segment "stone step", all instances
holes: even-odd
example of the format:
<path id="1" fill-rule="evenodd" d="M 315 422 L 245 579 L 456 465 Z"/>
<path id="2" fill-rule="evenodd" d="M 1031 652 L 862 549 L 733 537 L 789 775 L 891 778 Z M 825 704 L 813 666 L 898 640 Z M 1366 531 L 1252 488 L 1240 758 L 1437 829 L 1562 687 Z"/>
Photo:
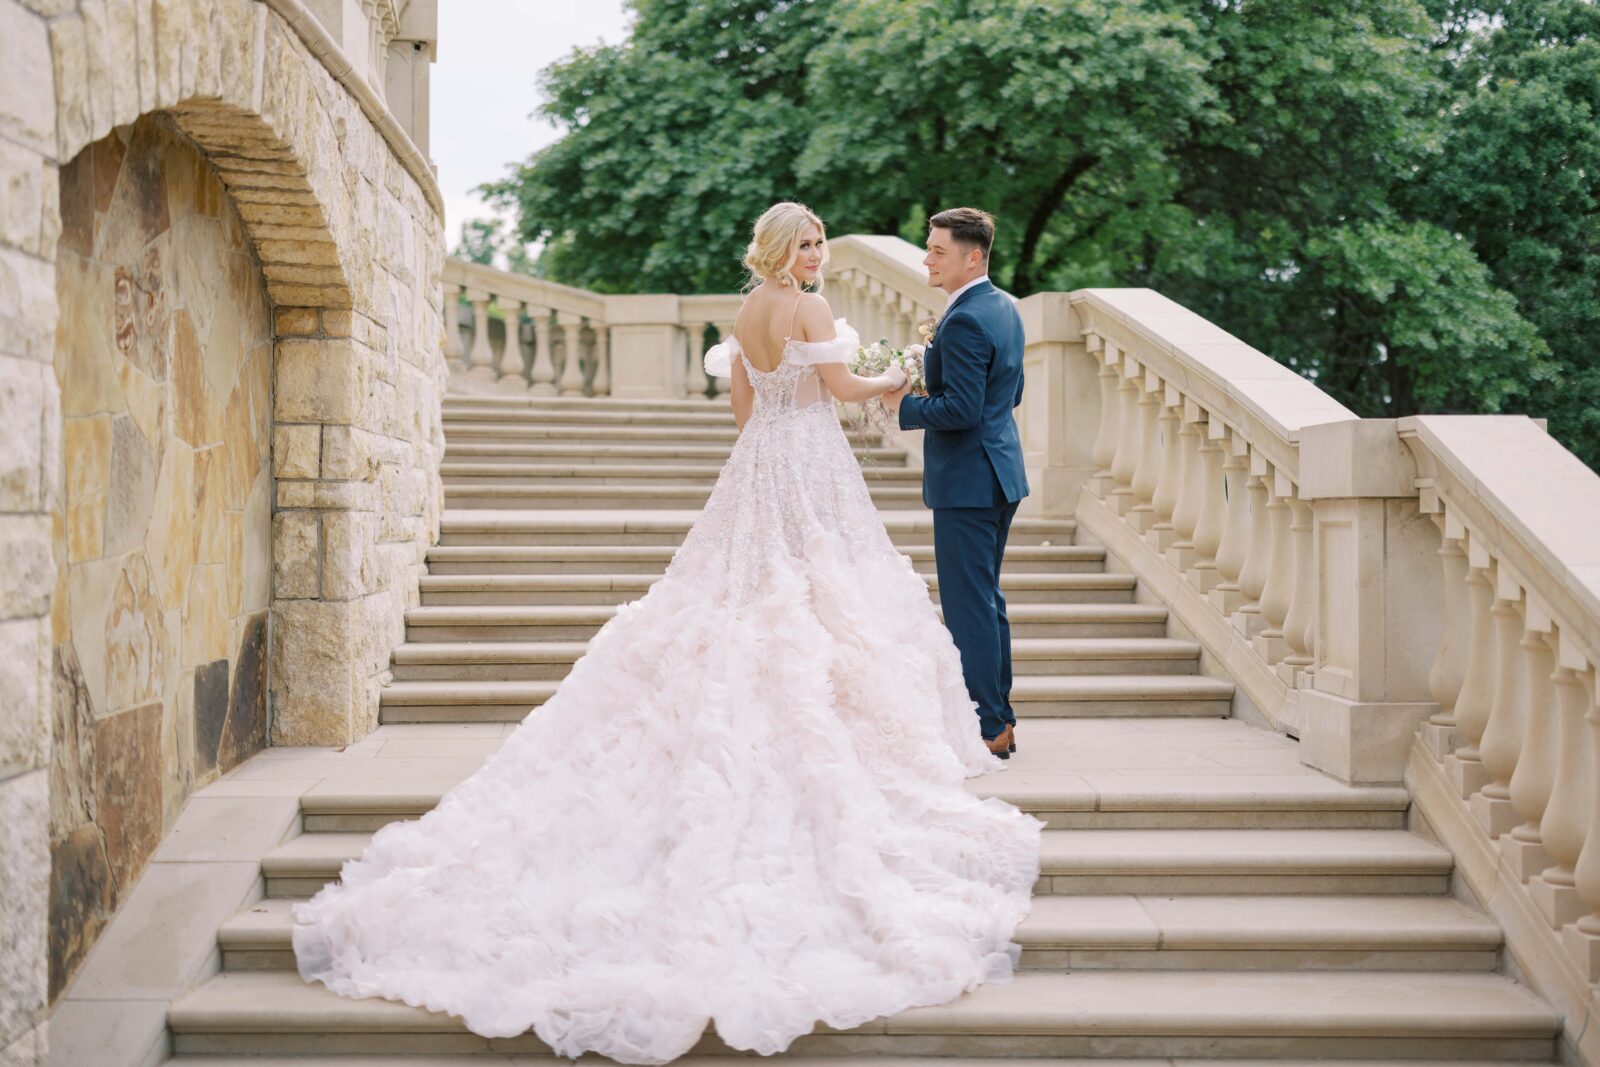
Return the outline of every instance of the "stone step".
<path id="1" fill-rule="evenodd" d="M 1453 862 L 1448 852 L 1407 831 L 1331 829 L 1297 830 L 1067 830 L 1044 830 L 1041 845 L 1041 873 L 1034 895 L 1306 895 L 1437 895 L 1446 893 Z M 310 896 L 325 883 L 337 879 L 343 863 L 360 855 L 372 835 L 364 832 L 304 833 L 270 850 L 260 859 L 268 897 Z"/>
<path id="2" fill-rule="evenodd" d="M 1010 698 L 1017 717 L 1227 717 L 1235 687 L 1229 682 L 1200 676 L 1150 675 L 1085 675 L 1081 676 L 1016 676 Z M 553 695 L 560 681 L 452 681 L 393 681 L 380 693 L 380 721 L 387 723 L 422 722 L 518 722 Z"/>
<path id="3" fill-rule="evenodd" d="M 719 409 L 683 411 L 619 410 L 608 408 L 569 408 L 517 409 L 478 405 L 450 404 L 441 408 L 446 431 L 461 426 L 509 425 L 520 426 L 556 426 L 567 425 L 632 427 L 636 426 L 735 429 L 736 423 L 730 406 L 724 405 Z"/>
<path id="4" fill-rule="evenodd" d="M 564 677 L 587 647 L 582 641 L 554 641 L 550 642 L 466 642 L 402 644 L 393 652 L 392 670 L 396 681 L 507 680 L 558 680 Z M 1163 638 L 1088 638 L 1040 639 L 1020 638 L 1012 640 L 1013 673 L 1018 676 L 1041 675 L 1167 674 L 1190 675 L 1196 672 L 1200 648 L 1199 643 Z"/>
<path id="5" fill-rule="evenodd" d="M 446 460 L 439 469 L 446 488 L 485 485 L 618 485 L 655 487 L 665 485 L 710 487 L 716 480 L 722 465 L 705 463 L 676 465 L 663 464 L 539 463 L 487 463 Z M 921 487 L 922 471 L 911 467 L 870 464 L 862 467 L 862 475 L 870 486 L 880 483 Z"/>
<path id="6" fill-rule="evenodd" d="M 1220 1060 L 1212 1058 L 1163 1057 L 1158 1060 L 1145 1059 L 1054 1057 L 1048 1059 L 1024 1058 L 941 1057 L 934 1061 L 924 1057 L 785 1054 L 777 1059 L 788 1067 L 928 1067 L 931 1061 L 942 1067 L 1305 1067 L 1304 1059 L 1254 1058 L 1247 1060 Z M 483 1061 L 469 1054 L 425 1057 L 399 1054 L 387 1056 L 343 1056 L 325 1061 L 345 1067 L 470 1067 Z M 309 1067 L 303 1057 L 186 1055 L 180 1059 L 184 1067 Z M 1318 1060 L 1315 1067 L 1438 1067 L 1439 1060 L 1385 1058 L 1381 1060 Z M 672 1067 L 728 1067 L 727 1055 L 693 1055 L 677 1059 Z M 549 1067 L 549 1058 L 504 1055 L 495 1061 L 502 1067 Z M 1459 1067 L 1525 1067 L 1529 1060 L 1451 1060 Z"/>
<path id="7" fill-rule="evenodd" d="M 671 560 L 677 547 L 641 545 L 501 546 L 439 545 L 428 549 L 427 562 L 429 574 L 547 574 L 592 573 L 661 575 Z M 1002 569 L 1004 575 L 1035 574 L 1103 573 L 1106 553 L 1096 546 L 1031 546 L 1010 544 L 1007 548 Z M 930 574 L 935 571 L 935 557 L 932 545 L 902 547 L 919 573 Z"/>
<path id="8" fill-rule="evenodd" d="M 418 584 L 423 606 L 517 605 L 556 604 L 574 605 L 627 603 L 643 596 L 660 577 L 653 575 L 612 575 L 598 573 L 557 575 L 424 575 Z M 1008 604 L 1131 603 L 1136 582 L 1132 574 L 1002 574 L 1001 588 Z M 931 595 L 937 600 L 940 586 L 936 576 L 926 575 Z"/>
<path id="9" fill-rule="evenodd" d="M 405 612 L 407 642 L 474 641 L 587 640 L 616 613 L 615 605 L 565 606 L 531 606 L 415 607 Z M 1167 609 L 1159 605 L 1133 604 L 1016 604 L 1007 609 L 1013 638 L 1075 638 L 1086 637 L 1149 638 L 1166 636 Z"/>
<path id="10" fill-rule="evenodd" d="M 719 468 L 731 452 L 731 444 L 666 445 L 602 443 L 581 445 L 556 441 L 523 443 L 471 442 L 447 439 L 444 457 L 448 461 L 480 464 L 546 462 L 610 465 L 623 464 L 654 464 L 671 465 L 706 464 Z M 854 451 L 864 468 L 874 465 L 904 467 L 907 461 L 907 452 L 902 448 L 890 446 L 868 447 L 857 446 Z"/>
<path id="11" fill-rule="evenodd" d="M 446 438 L 461 443 L 520 443 L 546 441 L 596 445 L 653 442 L 692 444 L 722 443 L 731 447 L 739 432 L 731 419 L 724 425 L 656 425 L 610 424 L 588 420 L 569 423 L 539 423 L 460 421 L 445 419 L 442 427 Z M 841 425 L 841 431 L 853 444 L 877 447 L 884 445 L 883 435 L 876 431 L 858 431 Z"/>
<path id="12" fill-rule="evenodd" d="M 1007 773 L 979 776 L 964 783 L 975 796 L 999 798 L 1035 815 L 1053 829 L 1108 830 L 1403 829 L 1410 798 L 1403 787 L 1350 786 L 1291 764 L 1272 774 L 1232 774 L 1223 765 L 1206 774 L 1163 772 L 1160 767 L 1204 767 L 1207 762 L 1182 758 L 1199 743 L 1191 729 L 1198 720 L 1137 719 L 1147 747 L 1131 757 L 1095 745 L 1085 720 L 1029 720 L 1017 730 L 1021 743 Z M 380 731 L 399 733 L 397 754 L 429 753 L 466 758 L 472 770 L 459 770 L 451 777 L 382 777 L 389 756 L 324 780 L 300 795 L 301 827 L 307 832 L 373 832 L 389 822 L 420 817 L 500 746 L 504 734 L 483 735 L 489 724 L 459 725 L 380 726 Z M 1257 757 L 1265 755 L 1254 738 L 1236 734 L 1237 753 Z M 1213 720 L 1212 741 L 1221 739 L 1230 720 Z M 1094 769 L 1120 765 L 1146 767 L 1142 772 L 1115 772 Z M 1078 771 L 1061 771 L 1063 763 Z"/>
<path id="13" fill-rule="evenodd" d="M 711 484 L 638 486 L 598 484 L 465 484 L 447 479 L 443 483 L 447 507 L 471 509 L 515 509 L 544 510 L 602 508 L 669 510 L 698 509 L 705 505 L 710 496 Z M 924 509 L 922 491 L 919 483 L 914 485 L 869 484 L 872 502 L 880 509 Z"/>
<path id="14" fill-rule="evenodd" d="M 911 1009 L 846 1034 L 821 1028 L 791 1045 L 791 1053 L 918 1056 L 1204 1056 L 1285 1057 L 1297 1061 L 1342 1056 L 1551 1060 L 1560 1019 L 1554 1012 L 1513 981 L 1493 974 L 1272 972 L 1081 971 L 1021 973 L 1011 983 L 983 986 L 946 1005 Z M 176 1055 L 317 1055 L 332 1046 L 342 1052 L 421 1055 L 549 1053 L 537 1038 L 487 1039 L 468 1033 L 458 1018 L 389 1000 L 343 998 L 288 971 L 220 974 L 172 1004 L 167 1016 Z M 719 1053 L 727 1047 L 710 1034 L 694 1052 Z"/>
<path id="15" fill-rule="evenodd" d="M 445 508 L 440 519 L 440 545 L 679 545 L 699 514 L 696 510 L 670 511 L 603 509 L 552 511 L 529 511 Z M 1076 531 L 1076 520 L 1032 518 L 1014 519 L 1007 545 L 1070 546 Z M 898 546 L 932 546 L 932 515 L 928 510 L 888 511 L 880 515 L 892 542 Z"/>
<path id="16" fill-rule="evenodd" d="M 1494 967 L 1503 936 L 1494 921 L 1447 897 L 1150 897 L 1122 896 L 1041 897 L 1018 929 L 1016 940 L 1022 947 L 1021 966 L 1032 969 L 1119 970 L 1191 969 L 1200 970 L 1488 971 Z M 226 971 L 293 970 L 294 960 L 291 939 L 293 898 L 264 899 L 231 917 L 219 930 L 218 941 Z"/>
<path id="17" fill-rule="evenodd" d="M 731 412 L 728 397 L 709 398 L 656 399 L 573 396 L 540 396 L 524 393 L 512 394 L 490 393 L 449 393 L 441 401 L 444 410 L 471 409 L 510 410 L 534 412 L 549 411 L 642 412 L 724 414 Z"/>

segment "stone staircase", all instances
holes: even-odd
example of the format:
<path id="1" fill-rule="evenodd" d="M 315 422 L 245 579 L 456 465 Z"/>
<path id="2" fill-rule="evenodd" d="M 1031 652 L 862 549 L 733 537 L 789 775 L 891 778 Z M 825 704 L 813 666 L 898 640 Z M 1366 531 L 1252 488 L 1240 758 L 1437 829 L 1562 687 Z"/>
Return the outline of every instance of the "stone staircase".
<path id="1" fill-rule="evenodd" d="M 1169 636 L 1165 608 L 1135 600 L 1137 579 L 1110 568 L 1103 550 L 1074 544 L 1073 521 L 1021 519 L 1014 526 L 1004 574 L 1013 623 L 1020 750 L 1007 772 L 968 783 L 971 789 L 1016 803 L 1047 821 L 1035 908 L 1020 930 L 1024 973 L 944 1006 L 916 1009 L 848 1034 L 819 1029 L 784 1057 L 792 1062 L 912 1064 L 936 1057 L 1139 1064 L 1237 1059 L 1278 1066 L 1309 1061 L 1551 1063 L 1560 1021 L 1552 1009 L 1499 970 L 1503 936 L 1494 921 L 1451 895 L 1452 855 L 1408 828 L 1404 788 L 1351 788 L 1300 766 L 1293 742 L 1229 717 L 1234 686 L 1200 673 L 1200 646 Z M 662 572 L 709 490 L 735 435 L 726 404 L 470 396 L 445 400 L 447 512 L 382 703 L 382 727 L 346 751 L 271 749 L 231 775 L 275 780 L 299 797 L 299 830 L 260 857 L 260 899 L 221 926 L 217 974 L 170 1007 L 174 1055 L 191 1067 L 283 1063 L 463 1064 L 547 1055 L 537 1039 L 479 1039 L 451 1017 L 381 1000 L 349 1001 L 301 981 L 293 971 L 289 906 L 330 880 L 386 822 L 418 817 L 492 752 L 515 723 L 546 699 L 617 605 L 637 597 Z M 936 593 L 929 517 L 903 450 L 858 440 L 886 525 Z M 699 1052 L 710 1062 L 726 1049 L 710 1034 Z"/>

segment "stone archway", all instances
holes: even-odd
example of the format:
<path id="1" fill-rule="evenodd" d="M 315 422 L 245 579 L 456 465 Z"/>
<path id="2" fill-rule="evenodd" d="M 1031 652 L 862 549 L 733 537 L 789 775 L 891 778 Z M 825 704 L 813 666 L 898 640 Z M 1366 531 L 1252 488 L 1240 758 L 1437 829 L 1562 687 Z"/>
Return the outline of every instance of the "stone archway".
<path id="1" fill-rule="evenodd" d="M 446 380 L 440 338 L 441 201 L 425 161 L 297 0 L 0 0 L 0 172 L 15 194 L 0 229 L 0 698 L 0 813 L 10 829 L 0 859 L 8 890 L 0 915 L 11 953 L 34 964 L 0 974 L 0 1059 L 28 1063 L 45 1007 L 45 939 L 51 795 L 53 599 L 52 514 L 61 511 L 64 421 L 51 361 L 57 322 L 75 311 L 56 302 L 59 170 L 90 146 L 159 114 L 195 146 L 234 209 L 269 305 L 264 411 L 249 410 L 261 420 L 267 488 L 256 512 L 270 511 L 270 621 L 265 653 L 273 743 L 342 744 L 376 725 L 377 697 L 443 503 L 436 470 L 443 446 L 436 403 Z"/>

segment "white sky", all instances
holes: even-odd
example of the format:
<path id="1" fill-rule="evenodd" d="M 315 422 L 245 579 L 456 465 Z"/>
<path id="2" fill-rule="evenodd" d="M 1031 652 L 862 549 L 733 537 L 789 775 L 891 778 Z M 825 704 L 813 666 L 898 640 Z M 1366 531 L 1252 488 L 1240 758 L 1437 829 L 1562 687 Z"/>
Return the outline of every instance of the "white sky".
<path id="1" fill-rule="evenodd" d="M 464 219 L 495 214 L 479 197 L 469 192 L 476 184 L 504 177 L 510 163 L 520 163 L 534 150 L 556 139 L 556 129 L 530 116 L 542 101 L 536 81 L 541 70 L 578 47 L 624 40 L 628 20 L 620 0 L 440 0 L 438 16 L 438 57 L 431 72 L 431 154 L 445 202 L 447 247 L 454 249 Z"/>

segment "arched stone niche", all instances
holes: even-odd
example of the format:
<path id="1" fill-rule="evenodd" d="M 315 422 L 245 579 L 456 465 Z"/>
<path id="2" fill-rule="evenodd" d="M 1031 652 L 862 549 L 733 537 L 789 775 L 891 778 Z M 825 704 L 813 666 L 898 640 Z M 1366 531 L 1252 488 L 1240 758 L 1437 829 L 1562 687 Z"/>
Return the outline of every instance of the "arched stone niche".
<path id="1" fill-rule="evenodd" d="M 58 994 L 124 893 L 139 875 L 189 794 L 265 746 L 272 553 L 272 316 L 261 269 L 238 212 L 214 168 L 165 115 L 143 117 L 83 149 L 60 170 L 61 234 L 57 249 L 58 324 L 53 366 L 61 397 L 63 469 L 52 515 L 52 549 L 56 570 L 51 619 L 53 711 L 51 778 L 51 994 Z"/>

